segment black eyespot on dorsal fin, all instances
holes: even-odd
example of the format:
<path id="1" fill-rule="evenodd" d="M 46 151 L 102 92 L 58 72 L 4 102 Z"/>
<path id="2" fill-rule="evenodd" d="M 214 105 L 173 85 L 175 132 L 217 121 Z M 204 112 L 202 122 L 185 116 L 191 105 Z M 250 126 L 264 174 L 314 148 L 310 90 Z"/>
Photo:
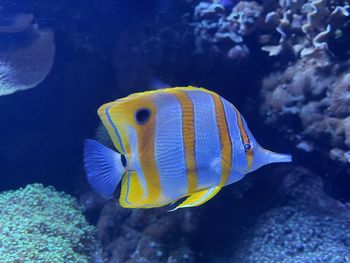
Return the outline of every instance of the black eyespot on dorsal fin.
<path id="1" fill-rule="evenodd" d="M 121 161 L 123 166 L 126 167 L 127 167 L 127 160 L 124 154 L 122 154 L 121 157 Z"/>

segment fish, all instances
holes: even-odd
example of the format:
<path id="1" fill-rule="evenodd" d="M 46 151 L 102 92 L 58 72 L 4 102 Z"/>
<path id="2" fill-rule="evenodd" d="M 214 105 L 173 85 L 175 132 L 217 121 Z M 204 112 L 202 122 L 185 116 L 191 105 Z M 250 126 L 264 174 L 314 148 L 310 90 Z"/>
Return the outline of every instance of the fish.
<path id="1" fill-rule="evenodd" d="M 152 208 L 179 203 L 173 210 L 188 207 L 195 207 L 203 204 L 218 194 L 222 188 L 240 180 L 248 173 L 254 171 L 264 165 L 272 163 L 291 162 L 293 158 L 288 154 L 280 154 L 265 149 L 259 145 L 248 128 L 246 121 L 234 105 L 214 92 L 203 88 L 189 86 L 168 88 L 136 93 L 130 95 L 102 105 L 98 110 L 98 114 L 103 124 L 106 128 L 116 150 L 111 149 L 94 140 L 86 139 L 84 147 L 84 165 L 88 182 L 96 192 L 108 198 L 117 198 L 118 185 L 121 184 L 119 199 L 120 205 L 125 208 Z"/>

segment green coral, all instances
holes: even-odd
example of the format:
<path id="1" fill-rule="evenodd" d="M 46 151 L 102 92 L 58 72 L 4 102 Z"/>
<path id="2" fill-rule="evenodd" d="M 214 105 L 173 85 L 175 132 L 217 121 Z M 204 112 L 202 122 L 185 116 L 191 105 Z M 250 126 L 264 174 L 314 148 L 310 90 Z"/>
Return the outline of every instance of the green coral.
<path id="1" fill-rule="evenodd" d="M 90 262 L 94 254 L 98 247 L 95 235 L 95 228 L 87 223 L 76 200 L 72 197 L 62 192 L 58 192 L 52 187 L 45 187 L 40 184 L 33 184 L 15 191 L 7 191 L 0 194 L 0 262 L 72 262 L 76 263 L 83 262 Z"/>

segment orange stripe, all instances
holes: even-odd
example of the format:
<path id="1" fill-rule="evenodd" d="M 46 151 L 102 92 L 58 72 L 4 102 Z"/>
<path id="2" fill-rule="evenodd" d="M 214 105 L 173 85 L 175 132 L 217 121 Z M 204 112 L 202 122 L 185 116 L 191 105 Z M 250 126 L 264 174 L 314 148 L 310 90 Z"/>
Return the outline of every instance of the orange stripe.
<path id="1" fill-rule="evenodd" d="M 215 94 L 217 93 L 210 92 L 214 100 L 215 106 L 216 116 L 216 120 L 218 125 L 220 141 L 221 145 L 222 167 L 222 173 L 220 181 L 220 186 L 224 186 L 229 178 L 231 172 L 232 162 L 232 144 L 231 140 L 229 136 L 229 130 L 225 113 L 222 101 L 219 95 Z"/>
<path id="2" fill-rule="evenodd" d="M 186 93 L 180 90 L 175 90 L 175 89 L 168 92 L 176 96 L 180 103 L 182 111 L 182 126 L 184 146 L 185 150 L 186 162 L 186 167 L 188 179 L 188 193 L 191 193 L 197 190 L 197 182 L 198 182 L 196 165 L 195 156 L 195 142 L 194 119 L 194 109 L 193 104 L 191 100 Z"/>
<path id="3" fill-rule="evenodd" d="M 147 183 L 148 193 L 148 197 L 145 201 L 146 204 L 156 204 L 161 201 L 161 188 L 160 181 L 156 164 L 154 156 L 155 156 L 155 117 L 157 113 L 156 108 L 154 104 L 149 104 L 151 105 L 146 105 L 152 110 L 152 117 L 147 123 L 136 128 L 138 140 L 138 146 L 139 158 L 142 169 Z"/>
<path id="4" fill-rule="evenodd" d="M 234 108 L 235 111 L 237 116 L 238 124 L 243 144 L 249 144 L 250 142 L 250 141 L 244 126 L 242 116 L 236 108 Z M 247 173 L 251 168 L 253 160 L 253 152 L 252 150 L 248 150 L 247 152 L 246 150 L 247 168 L 246 167 Z"/>

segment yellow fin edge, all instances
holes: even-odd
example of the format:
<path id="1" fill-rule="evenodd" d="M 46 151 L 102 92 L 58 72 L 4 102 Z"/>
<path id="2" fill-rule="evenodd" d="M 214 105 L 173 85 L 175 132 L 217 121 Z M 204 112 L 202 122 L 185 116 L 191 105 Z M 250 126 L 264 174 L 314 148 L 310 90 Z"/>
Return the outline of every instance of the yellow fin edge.
<path id="1" fill-rule="evenodd" d="M 194 193 L 187 197 L 186 200 L 179 205 L 175 208 L 168 211 L 174 211 L 180 208 L 193 207 L 201 205 L 208 201 L 212 198 L 220 191 L 222 187 L 218 186 L 216 187 L 214 187 L 207 189 L 202 190 Z"/>
<path id="2" fill-rule="evenodd" d="M 172 202 L 168 200 L 151 200 L 144 194 L 145 192 L 139 179 L 136 172 L 130 171 L 123 177 L 119 201 L 120 205 L 125 208 L 154 208 L 163 206 L 167 205 Z"/>

